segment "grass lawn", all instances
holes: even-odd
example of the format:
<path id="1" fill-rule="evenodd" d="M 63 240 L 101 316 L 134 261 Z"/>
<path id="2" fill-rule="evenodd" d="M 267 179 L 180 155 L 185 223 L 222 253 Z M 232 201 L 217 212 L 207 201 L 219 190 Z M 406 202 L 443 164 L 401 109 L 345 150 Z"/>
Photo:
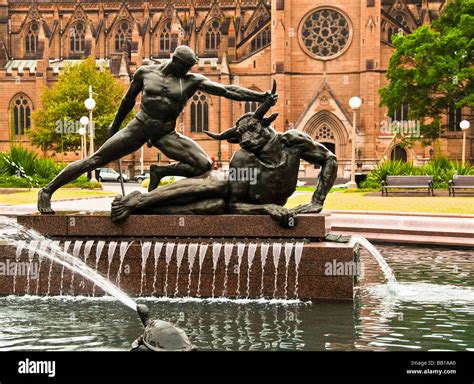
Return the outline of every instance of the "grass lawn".
<path id="1" fill-rule="evenodd" d="M 405 196 L 384 197 L 380 196 L 365 196 L 364 192 L 357 192 L 349 193 L 339 192 L 329 193 L 324 206 L 324 210 L 349 210 L 374 211 L 422 212 L 464 214 L 474 214 L 474 196 L 458 197 L 445 197 L 441 196 L 437 197 L 419 196 L 421 197 Z M 290 198 L 286 207 L 291 208 L 301 204 L 310 202 L 312 193 L 301 193 L 301 194 Z"/>
<path id="2" fill-rule="evenodd" d="M 64 189 L 58 189 L 53 196 L 53 201 L 60 200 L 78 198 L 95 197 L 114 196 L 117 194 L 112 192 L 99 190 L 75 189 L 66 188 Z M 37 202 L 38 189 L 32 189 L 19 192 L 4 194 L 0 194 L 0 204 L 3 205 L 34 204 Z"/>

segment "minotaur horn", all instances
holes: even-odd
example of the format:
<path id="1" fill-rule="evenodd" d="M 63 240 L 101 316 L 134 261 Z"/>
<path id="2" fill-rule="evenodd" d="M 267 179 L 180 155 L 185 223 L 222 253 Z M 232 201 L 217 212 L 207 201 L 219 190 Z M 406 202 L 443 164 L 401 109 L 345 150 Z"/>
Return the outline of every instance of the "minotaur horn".
<path id="1" fill-rule="evenodd" d="M 219 140 L 227 140 L 230 142 L 238 142 L 238 135 L 236 126 L 231 128 L 219 134 L 208 131 L 204 131 L 207 135 L 214 139 Z"/>
<path id="2" fill-rule="evenodd" d="M 270 101 L 267 100 L 259 106 L 259 107 L 255 112 L 253 116 L 256 119 L 260 120 L 264 118 L 265 114 L 269 111 L 272 106 Z M 277 86 L 276 82 L 274 79 L 271 94 L 275 95 Z"/>

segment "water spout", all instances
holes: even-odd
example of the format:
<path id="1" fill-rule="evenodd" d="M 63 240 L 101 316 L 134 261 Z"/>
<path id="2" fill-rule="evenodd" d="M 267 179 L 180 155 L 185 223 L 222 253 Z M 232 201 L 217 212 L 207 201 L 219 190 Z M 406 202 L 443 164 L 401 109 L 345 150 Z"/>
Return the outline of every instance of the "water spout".
<path id="1" fill-rule="evenodd" d="M 76 240 L 73 249 L 73 257 L 74 255 L 73 265 L 73 267 L 77 259 L 79 259 L 80 250 L 82 246 L 83 242 L 84 241 Z M 73 290 L 75 275 L 76 274 L 72 273 L 70 285 L 70 293 L 73 294 L 74 292 L 74 288 Z"/>
<path id="2" fill-rule="evenodd" d="M 152 295 L 155 295 L 156 291 L 157 270 L 158 263 L 164 243 L 162 242 L 155 242 L 154 249 L 154 268 L 153 287 Z"/>
<path id="3" fill-rule="evenodd" d="M 120 245 L 119 252 L 120 263 L 116 278 L 116 284 L 119 288 L 120 286 L 121 278 L 121 274 L 124 260 L 127 252 L 130 247 L 133 243 L 133 241 L 131 242 L 122 241 Z"/>
<path id="4" fill-rule="evenodd" d="M 379 265 L 382 271 L 387 282 L 388 287 L 392 290 L 396 292 L 397 283 L 396 279 L 392 270 L 376 247 L 365 238 L 361 236 L 357 235 L 352 235 L 351 238 L 352 241 L 362 246 L 372 255 Z"/>
<path id="5" fill-rule="evenodd" d="M 181 266 L 185 251 L 186 245 L 186 243 L 179 243 L 177 247 L 177 263 L 176 276 L 175 291 L 174 296 L 178 296 L 179 290 L 179 271 Z"/>
<path id="6" fill-rule="evenodd" d="M 39 241 L 35 240 L 32 240 L 28 245 L 28 249 L 27 247 L 28 252 L 27 281 L 26 292 L 24 293 L 28 294 L 29 293 L 30 285 L 30 269 L 33 262 L 34 255 L 39 244 Z"/>
<path id="7" fill-rule="evenodd" d="M 200 244 L 199 253 L 199 270 L 198 281 L 197 294 L 196 294 L 199 298 L 200 294 L 201 278 L 201 276 L 202 267 L 209 245 L 208 243 L 207 243 L 202 243 Z"/>
<path id="8" fill-rule="evenodd" d="M 294 245 L 292 242 L 286 242 L 284 247 L 285 261 L 285 266 L 286 264 L 285 271 L 285 283 L 284 288 L 285 300 L 288 296 L 288 271 L 292 253 Z"/>
<path id="9" fill-rule="evenodd" d="M 277 242 L 276 241 L 273 245 L 272 251 L 274 267 L 275 268 L 274 275 L 274 287 L 273 298 L 277 297 L 276 296 L 277 291 L 278 273 L 278 268 L 280 256 L 282 248 L 282 244 Z"/>
<path id="10" fill-rule="evenodd" d="M 225 297 L 227 294 L 228 273 L 228 267 L 232 254 L 234 246 L 234 244 L 232 243 L 225 243 L 224 248 L 224 252 L 225 272 L 223 288 L 222 296 Z"/>
<path id="11" fill-rule="evenodd" d="M 98 241 L 96 248 L 95 270 L 96 273 L 98 271 L 98 267 L 99 261 L 105 245 L 105 241 L 101 241 Z M 93 287 L 92 295 L 95 296 L 95 291 L 96 287 L 95 283 Z"/>
<path id="12" fill-rule="evenodd" d="M 250 284 L 250 274 L 257 247 L 257 243 L 250 243 L 248 247 L 247 256 L 247 291 L 246 298 L 250 297 L 249 296 Z"/>
<path id="13" fill-rule="evenodd" d="M 40 282 L 40 274 L 43 258 L 40 253 L 39 255 L 38 253 L 38 260 L 39 258 L 38 267 L 36 280 L 36 287 L 35 294 L 38 295 Z M 50 241 L 43 240 L 40 245 L 40 250 L 44 251 L 48 245 L 48 242 Z"/>
<path id="14" fill-rule="evenodd" d="M 94 241 L 92 240 L 88 240 L 90 241 L 87 241 L 84 247 L 84 263 L 88 264 L 87 263 L 87 261 L 94 243 Z M 83 289 L 85 286 L 85 279 L 84 276 L 80 285 Z"/>
<path id="15" fill-rule="evenodd" d="M 266 261 L 269 249 L 270 244 L 268 243 L 262 243 L 261 246 L 260 250 L 261 254 L 261 297 L 264 297 L 264 274 Z"/>
<path id="16" fill-rule="evenodd" d="M 60 247 L 57 242 L 49 240 L 34 230 L 28 229 L 16 223 L 8 222 L 8 224 L 16 229 L 19 234 L 27 236 L 31 240 L 27 247 L 28 255 L 32 258 L 35 253 L 38 253 L 38 256 L 53 261 L 70 270 L 73 274 L 76 273 L 87 278 L 95 283 L 107 293 L 113 296 L 136 312 L 136 305 L 134 301 L 122 291 L 91 268 L 81 260 L 70 254 Z M 0 240 L 8 242 L 12 241 L 9 234 L 0 233 Z M 39 241 L 45 241 L 45 246 L 38 248 Z M 69 248 L 70 242 L 66 244 L 64 248 Z M 76 253 L 78 248 L 76 245 Z"/>
<path id="17" fill-rule="evenodd" d="M 60 282 L 60 295 L 63 295 L 63 287 L 64 279 L 65 265 L 63 264 L 62 266 Z M 65 241 L 64 244 L 64 252 L 68 253 L 72 241 Z"/>
<path id="18" fill-rule="evenodd" d="M 168 278 L 168 274 L 169 266 L 174 250 L 175 246 L 175 242 L 169 242 L 166 244 L 165 255 L 166 268 L 165 277 L 164 296 L 167 296 Z"/>
<path id="19" fill-rule="evenodd" d="M 298 294 L 299 274 L 299 265 L 301 261 L 303 253 L 304 243 L 305 242 L 297 242 L 295 245 L 295 267 L 296 273 L 295 282 L 295 286 L 294 290 L 295 298 L 298 298 Z"/>
<path id="20" fill-rule="evenodd" d="M 51 259 L 48 273 L 47 292 L 47 296 L 49 296 L 50 295 L 51 283 L 52 272 L 54 261 L 55 260 Z M 60 241 L 58 240 L 52 242 L 52 249 L 58 249 L 59 247 Z"/>
<path id="21" fill-rule="evenodd" d="M 240 297 L 240 280 L 241 266 L 245 249 L 246 244 L 240 241 L 237 245 L 237 254 L 238 260 L 237 269 L 238 267 L 237 274 L 237 282 L 236 295 Z"/>
<path id="22" fill-rule="evenodd" d="M 26 241 L 24 240 L 19 240 L 17 244 L 15 259 L 16 265 L 17 267 L 21 256 L 21 254 L 26 245 Z M 15 293 L 16 286 L 16 282 L 18 271 L 18 266 L 15 270 L 15 273 L 13 281 L 13 293 Z"/>
<path id="23" fill-rule="evenodd" d="M 108 263 L 107 276 L 107 280 L 109 280 L 110 276 L 111 262 L 112 264 L 114 254 L 117 246 L 117 242 L 116 241 L 112 241 L 109 243 L 108 252 Z"/>
<path id="24" fill-rule="evenodd" d="M 146 265 L 151 249 L 152 242 L 143 242 L 141 246 L 141 259 L 142 261 L 141 270 L 140 291 L 139 296 L 142 296 L 143 292 L 143 286 L 146 269 Z"/>
<path id="25" fill-rule="evenodd" d="M 213 272 L 212 291 L 212 297 L 214 297 L 215 287 L 216 269 L 222 246 L 222 244 L 220 243 L 214 243 L 212 249 Z"/>
<path id="26" fill-rule="evenodd" d="M 188 264 L 189 268 L 188 281 L 187 294 L 188 298 L 190 296 L 191 286 L 191 281 L 193 266 L 195 261 L 195 257 L 197 253 L 199 245 L 198 243 L 190 243 L 188 247 Z"/>

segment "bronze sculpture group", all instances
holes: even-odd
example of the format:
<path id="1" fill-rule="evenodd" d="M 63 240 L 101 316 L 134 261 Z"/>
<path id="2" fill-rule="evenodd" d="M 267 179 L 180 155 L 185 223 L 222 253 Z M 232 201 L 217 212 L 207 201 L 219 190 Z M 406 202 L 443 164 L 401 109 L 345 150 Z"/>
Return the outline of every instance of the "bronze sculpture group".
<path id="1" fill-rule="evenodd" d="M 141 67 L 136 71 L 128 91 L 122 101 L 110 129 L 110 138 L 90 157 L 70 164 L 50 183 L 39 191 L 38 208 L 41 213 L 53 213 L 50 201 L 54 191 L 84 173 L 105 165 L 137 150 L 146 143 L 153 145 L 168 157 L 179 162 L 172 165 L 150 167 L 151 177 L 148 193 L 133 192 L 126 196 L 117 196 L 112 203 L 112 220 L 120 221 L 135 213 L 182 214 L 269 214 L 285 227 L 294 225 L 297 213 L 320 213 L 327 194 L 335 181 L 337 170 L 337 161 L 335 155 L 322 145 L 313 141 L 311 137 L 297 130 L 289 130 L 283 133 L 276 132 L 270 125 L 278 115 L 264 116 L 277 101 L 275 82 L 271 92 L 257 92 L 233 85 L 223 85 L 213 82 L 201 75 L 188 72 L 198 59 L 189 47 L 181 46 L 175 50 L 171 61 L 164 64 Z M 220 134 L 206 132 L 211 138 L 241 145 L 240 149 L 233 155 L 227 172 L 212 171 L 210 159 L 199 145 L 191 139 L 176 132 L 176 120 L 189 99 L 199 90 L 238 101 L 254 101 L 262 103 L 255 113 L 246 113 L 238 119 L 235 126 Z M 286 201 L 295 192 L 301 159 L 321 167 L 316 188 L 310 203 L 291 209 L 284 208 Z M 143 94 L 140 110 L 127 127 L 119 131 L 121 123 L 132 109 L 139 92 Z M 187 178 L 156 189 L 162 177 L 173 175 Z"/>

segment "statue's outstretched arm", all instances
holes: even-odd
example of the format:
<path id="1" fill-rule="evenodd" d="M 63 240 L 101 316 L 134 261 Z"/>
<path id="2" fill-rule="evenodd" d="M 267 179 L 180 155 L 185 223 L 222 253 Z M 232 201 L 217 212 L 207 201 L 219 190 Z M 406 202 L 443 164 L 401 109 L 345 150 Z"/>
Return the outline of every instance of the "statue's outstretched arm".
<path id="1" fill-rule="evenodd" d="M 285 132 L 282 140 L 286 141 L 288 146 L 298 146 L 301 150 L 301 158 L 311 164 L 320 166 L 321 170 L 318 177 L 318 182 L 310 204 L 302 205 L 293 209 L 296 213 L 316 213 L 321 211 L 326 197 L 333 185 L 337 176 L 338 165 L 336 156 L 324 146 L 312 140 L 310 136 L 304 133 L 294 130 Z"/>
<path id="2" fill-rule="evenodd" d="M 264 102 L 269 95 L 269 92 L 259 92 L 235 85 L 225 85 L 218 83 L 214 82 L 203 76 L 199 76 L 200 83 L 198 89 L 202 91 L 213 95 L 222 96 L 232 100 L 239 101 L 249 101 Z"/>
<path id="3" fill-rule="evenodd" d="M 143 73 L 141 67 L 136 71 L 129 88 L 127 92 L 124 96 L 122 100 L 118 110 L 112 123 L 109 128 L 109 137 L 113 136 L 119 130 L 122 123 L 126 117 L 128 115 L 135 105 L 136 99 L 139 94 L 142 90 L 143 86 Z"/>
<path id="4" fill-rule="evenodd" d="M 309 163 L 321 166 L 321 170 L 318 177 L 318 181 L 316 189 L 312 197 L 312 203 L 317 204 L 322 206 L 326 198 L 326 197 L 333 185 L 337 176 L 337 172 L 338 166 L 336 156 L 321 144 L 313 142 L 314 147 L 310 150 L 303 152 L 302 158 Z"/>

